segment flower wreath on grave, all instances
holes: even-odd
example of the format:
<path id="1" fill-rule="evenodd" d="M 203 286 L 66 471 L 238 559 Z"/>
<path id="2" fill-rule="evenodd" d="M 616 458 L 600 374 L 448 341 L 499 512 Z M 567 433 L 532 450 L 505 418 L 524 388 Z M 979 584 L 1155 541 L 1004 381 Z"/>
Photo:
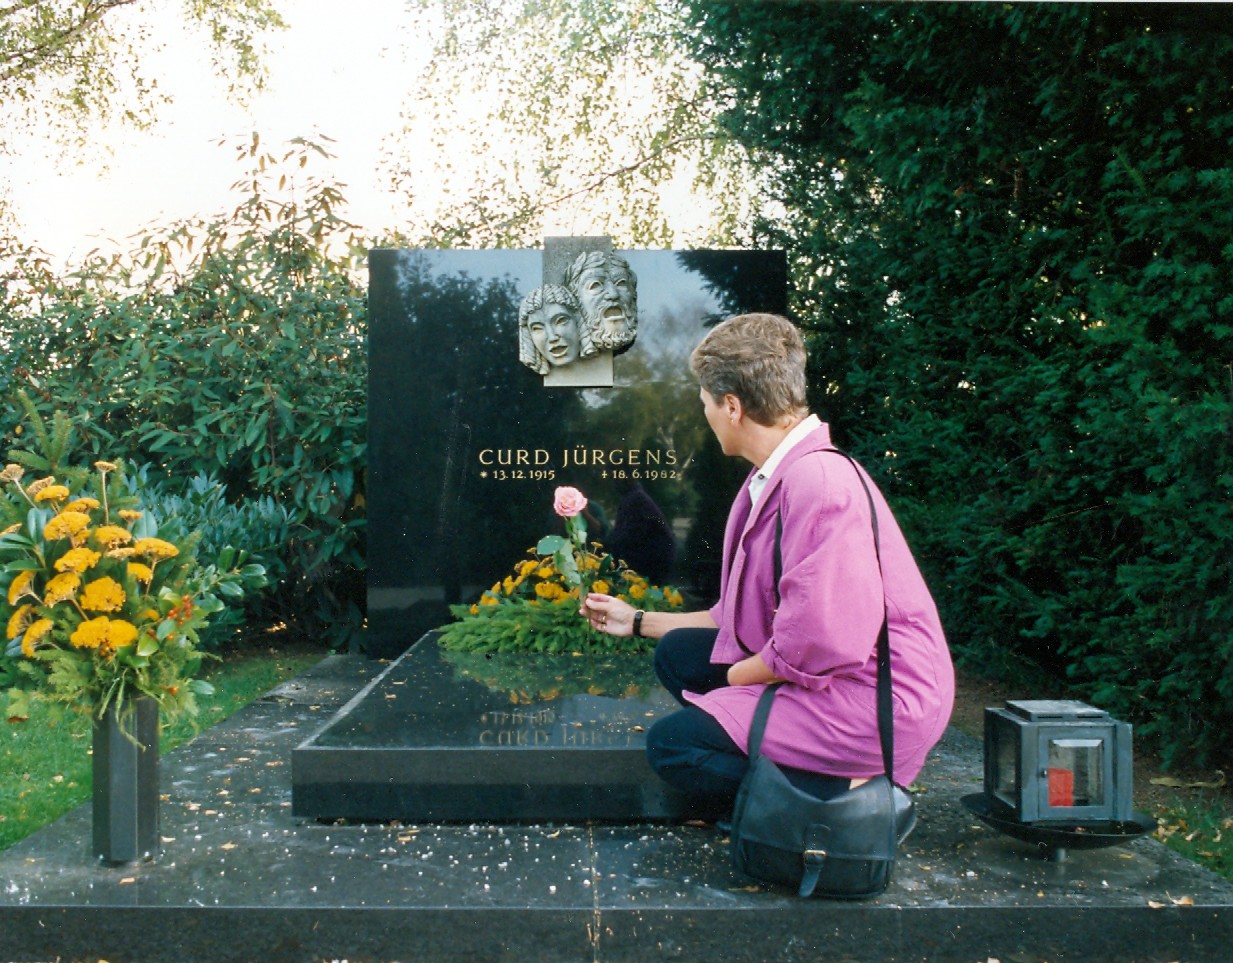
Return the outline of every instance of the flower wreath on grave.
<path id="1" fill-rule="evenodd" d="M 652 651 L 654 639 L 619 637 L 594 631 L 580 614 L 580 599 L 592 591 L 613 595 L 649 612 L 680 610 L 685 602 L 680 592 L 671 586 L 656 586 L 604 550 L 601 542 L 587 542 L 583 512 L 588 500 L 577 488 L 557 488 L 553 509 L 565 520 L 566 536 L 548 535 L 526 553 L 531 557 L 516 563 L 510 574 L 483 593 L 477 604 L 451 606 L 451 612 L 460 620 L 443 628 L 439 641 L 441 649 L 487 653 L 526 652 L 549 654 L 636 653 Z"/>
<path id="2" fill-rule="evenodd" d="M 0 689 L 7 690 L 7 717 L 12 723 L 26 720 L 32 698 L 85 711 L 100 719 L 113 706 L 123 713 L 141 695 L 153 697 L 166 720 L 196 713 L 196 697 L 213 692 L 207 681 L 193 679 L 205 654 L 198 649 L 198 633 L 224 605 L 219 596 L 237 597 L 265 582 L 260 565 L 245 564 L 246 554 L 226 549 L 215 566 L 199 564 L 194 551 L 199 534 L 176 542 L 141 505 L 138 491 L 118 464 L 98 460 L 92 472 L 71 469 L 65 484 L 46 476 L 23 486 L 24 468 L 11 463 L 0 474 L 0 570 L 0 617 L 6 622 L 6 644 L 0 652 Z"/>

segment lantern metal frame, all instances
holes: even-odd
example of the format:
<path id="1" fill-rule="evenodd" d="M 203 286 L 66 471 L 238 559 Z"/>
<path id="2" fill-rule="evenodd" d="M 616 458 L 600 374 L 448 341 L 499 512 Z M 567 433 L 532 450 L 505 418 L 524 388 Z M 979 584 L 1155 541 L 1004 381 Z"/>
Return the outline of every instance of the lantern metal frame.
<path id="1" fill-rule="evenodd" d="M 1010 700 L 1002 707 L 985 709 L 984 793 L 964 797 L 963 804 L 983 821 L 1002 832 L 1040 846 L 1056 860 L 1065 859 L 1068 848 L 1095 848 L 1128 841 L 1156 828 L 1155 820 L 1133 811 L 1133 764 L 1132 727 L 1087 704 L 1066 700 Z"/>

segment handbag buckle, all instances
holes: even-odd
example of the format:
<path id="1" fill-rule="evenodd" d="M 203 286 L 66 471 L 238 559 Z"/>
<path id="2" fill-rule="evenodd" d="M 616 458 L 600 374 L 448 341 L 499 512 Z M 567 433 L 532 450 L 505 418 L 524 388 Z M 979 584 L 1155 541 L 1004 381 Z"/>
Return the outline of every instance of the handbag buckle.
<path id="1" fill-rule="evenodd" d="M 806 849 L 802 852 L 803 857 L 807 859 L 811 857 L 824 859 L 828 856 L 826 850 L 820 849 Z"/>

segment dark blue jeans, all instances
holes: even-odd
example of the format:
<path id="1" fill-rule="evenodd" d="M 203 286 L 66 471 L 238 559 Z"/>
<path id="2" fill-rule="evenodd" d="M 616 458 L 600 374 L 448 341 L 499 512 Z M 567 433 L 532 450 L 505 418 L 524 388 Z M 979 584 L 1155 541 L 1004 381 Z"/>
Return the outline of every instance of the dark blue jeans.
<path id="1" fill-rule="evenodd" d="M 655 722 L 647 733 L 647 761 L 660 777 L 690 798 L 690 815 L 712 819 L 727 817 L 748 767 L 748 757 L 715 719 L 706 712 L 683 701 L 682 690 L 700 693 L 727 685 L 727 665 L 709 663 L 717 629 L 678 629 L 663 635 L 655 650 L 655 668 L 660 681 L 684 708 Z M 781 767 L 790 781 L 819 798 L 829 798 L 847 789 L 850 779 Z"/>

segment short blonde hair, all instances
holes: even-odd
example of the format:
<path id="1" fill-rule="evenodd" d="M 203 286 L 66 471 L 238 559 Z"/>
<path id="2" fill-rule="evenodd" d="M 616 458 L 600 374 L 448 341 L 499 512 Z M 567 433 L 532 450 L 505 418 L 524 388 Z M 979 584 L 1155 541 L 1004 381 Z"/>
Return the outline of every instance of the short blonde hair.
<path id="1" fill-rule="evenodd" d="M 752 421 L 769 426 L 785 415 L 803 415 L 807 409 L 806 392 L 806 353 L 803 339 L 798 329 L 787 319 L 779 315 L 755 313 L 731 317 L 713 328 L 692 352 L 690 359 L 691 370 L 703 389 L 717 400 L 729 394 L 737 396 Z"/>

